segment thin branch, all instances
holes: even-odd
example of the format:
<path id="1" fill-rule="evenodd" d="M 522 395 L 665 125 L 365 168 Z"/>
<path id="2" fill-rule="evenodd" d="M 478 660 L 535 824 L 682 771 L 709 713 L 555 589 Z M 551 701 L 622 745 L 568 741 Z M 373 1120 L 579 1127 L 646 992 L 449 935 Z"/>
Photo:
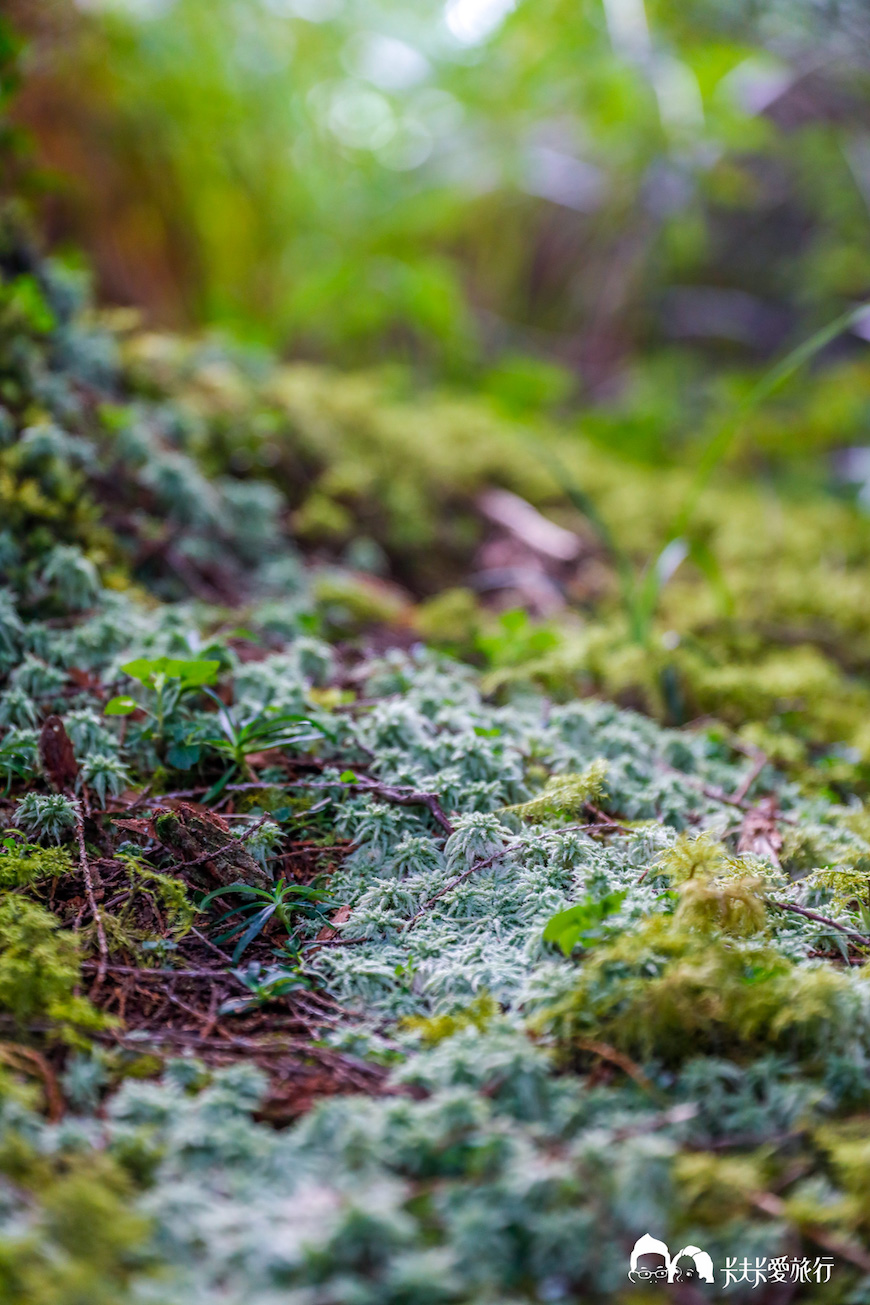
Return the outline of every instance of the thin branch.
<path id="1" fill-rule="evenodd" d="M 87 857 L 84 833 L 84 825 L 80 804 L 75 803 L 77 840 L 79 851 L 79 860 L 85 884 L 88 901 L 96 927 L 100 957 L 94 991 L 101 987 L 105 979 L 109 955 L 103 920 L 96 901 L 91 868 Z"/>
<path id="2" fill-rule="evenodd" d="M 365 777 L 348 784 L 350 788 L 360 789 L 371 793 L 397 805 L 422 806 L 429 810 L 434 819 L 444 830 L 448 837 L 455 832 L 454 827 L 443 811 L 438 794 L 430 792 L 418 791 L 387 785 Z M 317 785 L 309 787 L 326 787 L 326 785 Z"/>
<path id="3" fill-rule="evenodd" d="M 233 977 L 228 971 L 209 969 L 186 969 L 154 968 L 109 964 L 106 968 L 108 973 L 117 974 L 134 975 L 141 979 L 154 977 L 228 979 Z M 96 967 L 94 962 L 83 962 L 83 968 L 89 969 Z"/>
<path id="4" fill-rule="evenodd" d="M 3 1042 L 0 1045 L 0 1059 L 14 1070 L 22 1071 L 21 1061 L 35 1070 L 43 1082 L 49 1122 L 58 1122 L 64 1114 L 64 1101 L 56 1075 L 46 1059 L 39 1051 L 13 1043 Z"/>
<path id="5" fill-rule="evenodd" d="M 842 933 L 860 945 L 870 948 L 870 937 L 865 936 L 845 926 L 830 918 L 791 903 L 771 899 L 769 904 L 773 906 L 802 916 L 813 921 L 830 927 Z"/>
<path id="6" fill-rule="evenodd" d="M 579 1049 L 617 1066 L 643 1090 L 656 1097 L 661 1095 L 652 1083 L 635 1061 L 609 1044 L 597 1040 L 581 1039 L 574 1043 Z"/>
<path id="7" fill-rule="evenodd" d="M 225 978 L 226 977 L 238 984 L 246 992 L 250 991 L 245 983 L 234 973 L 230 969 L 234 964 L 232 958 L 225 953 L 203 933 L 195 927 L 191 926 L 190 931 L 195 937 L 214 953 L 221 958 L 228 968 Z"/>
<path id="8" fill-rule="evenodd" d="M 511 852 L 517 850 L 518 844 L 506 844 L 502 849 L 483 860 L 473 864 L 467 869 L 451 879 L 429 899 L 425 902 L 417 913 L 403 925 L 402 932 L 406 932 L 413 928 L 416 924 L 438 900 L 467 879 L 473 874 L 490 866 Z"/>
<path id="9" fill-rule="evenodd" d="M 473 864 L 464 871 L 454 877 L 425 902 L 417 913 L 403 925 L 402 933 L 409 931 L 437 901 L 463 882 L 479 871 L 487 868 L 505 856 L 520 849 L 524 843 L 516 840 L 508 843 L 501 849 L 487 858 Z M 556 829 L 549 829 L 536 837 L 541 840 L 554 834 L 570 832 L 591 832 L 610 828 L 626 833 L 630 832 L 626 827 L 610 821 L 603 823 L 564 826 Z"/>
<path id="10" fill-rule="evenodd" d="M 737 789 L 733 795 L 732 800 L 738 804 L 746 799 L 750 789 L 757 778 L 768 761 L 767 755 L 760 753 L 756 757 L 753 766 Z"/>

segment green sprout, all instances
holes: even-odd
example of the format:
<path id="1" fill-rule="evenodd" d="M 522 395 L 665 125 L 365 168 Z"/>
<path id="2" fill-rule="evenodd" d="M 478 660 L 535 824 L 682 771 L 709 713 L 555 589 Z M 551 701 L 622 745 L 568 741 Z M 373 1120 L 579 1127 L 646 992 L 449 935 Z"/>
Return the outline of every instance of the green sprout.
<path id="1" fill-rule="evenodd" d="M 206 738 L 197 738 L 198 742 L 226 757 L 232 763 L 215 791 L 219 791 L 237 771 L 250 778 L 254 778 L 247 760 L 249 755 L 273 749 L 297 746 L 322 739 L 323 734 L 311 721 L 302 715 L 279 711 L 271 712 L 263 708 L 239 716 L 222 702 L 217 695 L 206 687 L 205 691 L 216 704 L 215 718 L 220 731 Z"/>
<path id="2" fill-rule="evenodd" d="M 143 709 L 153 722 L 151 733 L 154 738 L 162 739 L 166 721 L 172 714 L 185 694 L 215 683 L 220 663 L 216 660 L 198 659 L 177 659 L 162 657 L 155 659 L 140 658 L 124 664 L 120 669 L 127 675 L 141 684 L 153 694 L 153 706 L 147 706 L 128 695 L 120 695 L 112 698 L 104 708 L 105 715 L 126 716 L 139 709 Z"/>
<path id="3" fill-rule="evenodd" d="M 281 880 L 265 890 L 238 883 L 219 887 L 208 894 L 199 904 L 203 910 L 218 898 L 227 894 L 240 894 L 245 900 L 220 917 L 216 924 L 220 925 L 235 917 L 239 917 L 228 930 L 217 938 L 217 943 L 223 943 L 241 933 L 236 942 L 232 957 L 235 963 L 250 943 L 260 934 L 274 916 L 290 934 L 294 926 L 293 915 L 302 914 L 310 916 L 326 915 L 335 905 L 322 890 Z"/>

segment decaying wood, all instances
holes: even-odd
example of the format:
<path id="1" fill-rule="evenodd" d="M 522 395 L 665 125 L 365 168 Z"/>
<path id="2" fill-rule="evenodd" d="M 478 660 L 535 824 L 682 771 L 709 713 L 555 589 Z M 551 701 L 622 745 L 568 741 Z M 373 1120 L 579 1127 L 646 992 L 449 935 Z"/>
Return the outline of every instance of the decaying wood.
<path id="1" fill-rule="evenodd" d="M 266 888 L 270 882 L 268 875 L 244 846 L 241 840 L 233 838 L 228 823 L 219 816 L 185 803 L 156 811 L 153 821 L 154 834 L 165 848 L 184 860 L 174 868 L 176 872 L 183 872 L 204 888 L 242 882 L 252 886 Z"/>

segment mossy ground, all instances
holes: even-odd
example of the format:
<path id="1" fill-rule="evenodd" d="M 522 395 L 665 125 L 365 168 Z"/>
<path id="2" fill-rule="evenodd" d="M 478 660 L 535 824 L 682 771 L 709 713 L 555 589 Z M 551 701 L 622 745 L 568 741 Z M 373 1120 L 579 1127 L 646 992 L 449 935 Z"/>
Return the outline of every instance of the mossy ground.
<path id="1" fill-rule="evenodd" d="M 687 492 L 689 472 L 627 464 L 575 431 L 511 425 L 482 402 L 402 393 L 394 380 L 246 361 L 225 348 L 110 329 L 87 315 L 71 281 L 6 227 L 2 248 L 0 720 L 0 999 L 3 1131 L 0 1149 L 0 1284 L 14 1305 L 213 1301 L 304 1305 L 633 1300 L 626 1260 L 635 1238 L 650 1229 L 725 1256 L 835 1258 L 831 1283 L 798 1284 L 790 1300 L 862 1301 L 870 1290 L 865 1124 L 870 1104 L 870 903 L 865 675 L 870 528 L 856 504 L 753 487 L 734 469 L 698 501 L 692 528 L 718 562 L 719 586 L 688 557 L 638 639 L 616 564 L 549 468 L 551 454 L 593 501 L 634 566 L 656 554 Z M 519 495 L 580 540 L 574 566 L 554 577 L 562 606 L 546 618 L 498 608 L 473 592 L 476 554 L 491 529 L 479 496 L 494 485 Z M 229 865 L 248 886 L 209 905 L 205 888 L 226 886 Z M 543 937 L 549 920 L 568 914 L 561 950 Z"/>

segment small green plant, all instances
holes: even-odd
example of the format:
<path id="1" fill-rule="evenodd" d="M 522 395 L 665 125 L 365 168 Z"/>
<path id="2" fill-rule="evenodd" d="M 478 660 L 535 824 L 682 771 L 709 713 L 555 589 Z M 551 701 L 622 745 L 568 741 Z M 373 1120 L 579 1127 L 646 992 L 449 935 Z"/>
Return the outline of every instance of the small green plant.
<path id="1" fill-rule="evenodd" d="M 31 778 L 34 772 L 34 764 L 33 747 L 17 733 L 10 732 L 0 743 L 0 774 L 5 780 L 5 793 L 8 793 L 14 780 Z"/>
<path id="2" fill-rule="evenodd" d="M 543 935 L 544 940 L 559 947 L 565 957 L 569 957 L 579 942 L 586 948 L 606 937 L 609 932 L 603 924 L 608 917 L 618 912 L 627 896 L 625 891 L 610 892 L 600 899 L 590 896 L 552 917 L 545 927 Z"/>
<path id="3" fill-rule="evenodd" d="M 13 823 L 30 835 L 42 839 L 46 838 L 58 843 L 75 828 L 78 817 L 78 804 L 72 799 L 63 794 L 38 794 L 30 791 L 18 802 L 13 817 Z"/>
<path id="4" fill-rule="evenodd" d="M 184 695 L 216 682 L 220 662 L 208 659 L 180 659 L 162 657 L 155 659 L 137 659 L 124 664 L 121 668 L 123 672 L 140 683 L 154 696 L 150 705 L 142 704 L 130 695 L 120 695 L 112 698 L 104 707 L 105 715 L 126 717 L 138 709 L 143 709 L 153 722 L 149 732 L 154 739 L 162 740 L 168 718 L 173 714 Z"/>
<path id="5" fill-rule="evenodd" d="M 505 809 L 519 816 L 528 823 L 537 824 L 549 818 L 564 819 L 575 819 L 582 814 L 586 804 L 599 798 L 602 793 L 607 770 L 607 762 L 600 758 L 595 760 L 580 773 L 563 774 L 550 776 L 542 792 L 527 802 L 510 806 Z"/>
<path id="6" fill-rule="evenodd" d="M 488 664 L 496 668 L 515 666 L 535 657 L 540 657 L 552 651 L 559 643 L 559 635 L 554 628 L 532 621 L 524 609 L 517 608 L 501 613 L 493 627 L 480 630 L 475 634 L 475 643 L 478 649 L 486 658 Z"/>
<path id="7" fill-rule="evenodd" d="M 287 996 L 293 992 L 309 990 L 312 982 L 300 965 L 287 966 L 281 964 L 265 966 L 255 960 L 244 966 L 231 971 L 249 990 L 250 995 L 225 1000 L 220 1007 L 221 1014 L 238 1013 L 265 1005 L 271 1001 Z"/>
<path id="8" fill-rule="evenodd" d="M 237 772 L 253 777 L 247 759 L 250 755 L 268 750 L 299 746 L 322 739 L 322 734 L 305 716 L 287 712 L 270 712 L 264 708 L 238 716 L 218 698 L 217 694 L 206 688 L 205 692 L 217 704 L 215 716 L 220 732 L 198 740 L 203 745 L 229 759 L 231 764 L 215 793 Z"/>
<path id="9" fill-rule="evenodd" d="M 232 959 L 236 962 L 247 947 L 263 930 L 274 916 L 290 934 L 294 928 L 294 915 L 327 915 L 334 904 L 321 889 L 280 880 L 266 890 L 239 883 L 217 888 L 201 900 L 200 907 L 205 909 L 218 898 L 228 894 L 240 894 L 245 900 L 219 918 L 217 926 L 235 917 L 239 917 L 231 927 L 217 938 L 218 943 L 226 942 L 242 931 L 235 944 Z"/>
<path id="10" fill-rule="evenodd" d="M 105 807 L 108 796 L 118 797 L 130 781 L 129 772 L 118 758 L 104 753 L 94 752 L 84 758 L 77 781 L 78 786 L 87 785 L 95 794 L 101 806 Z"/>
<path id="11" fill-rule="evenodd" d="M 56 592 L 63 605 L 70 610 L 79 611 L 92 605 L 96 599 L 100 588 L 99 578 L 95 565 L 75 546 L 57 545 L 50 553 L 41 574 L 43 583 Z"/>

